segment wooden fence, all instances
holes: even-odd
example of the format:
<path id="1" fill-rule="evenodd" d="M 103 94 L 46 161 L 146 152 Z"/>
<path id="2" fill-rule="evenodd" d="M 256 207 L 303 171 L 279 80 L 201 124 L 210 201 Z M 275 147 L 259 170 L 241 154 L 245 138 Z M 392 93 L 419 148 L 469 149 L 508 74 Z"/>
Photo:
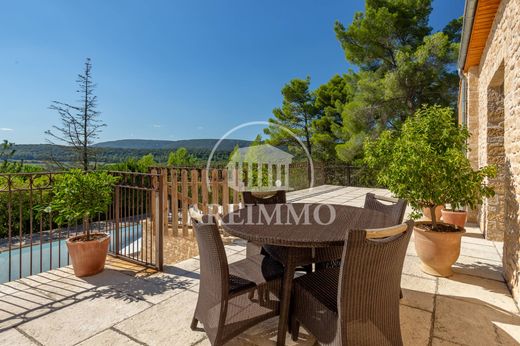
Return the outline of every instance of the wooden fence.
<path id="1" fill-rule="evenodd" d="M 189 219 L 189 207 L 193 206 L 205 213 L 220 213 L 225 214 L 236 209 L 241 201 L 241 194 L 228 186 L 228 172 L 226 168 L 213 168 L 209 169 L 198 167 L 153 167 L 151 173 L 161 176 L 162 191 L 166 191 L 159 197 L 163 215 L 168 216 L 162 218 L 163 226 L 166 235 L 177 236 L 186 236 L 191 235 L 190 229 L 191 223 Z M 321 163 L 314 163 L 314 186 L 326 184 L 349 186 L 373 186 L 373 183 L 364 178 L 366 174 L 362 168 L 345 165 L 329 165 Z M 290 167 L 290 186 L 296 190 L 309 188 L 307 163 L 293 163 Z M 152 205 L 152 210 L 158 210 L 156 206 Z M 151 203 L 156 203 L 155 197 Z"/>
<path id="2" fill-rule="evenodd" d="M 190 235 L 189 228 L 191 225 L 189 218 L 189 208 L 193 206 L 205 213 L 221 213 L 226 214 L 231 210 L 236 210 L 240 202 L 240 194 L 228 186 L 227 169 L 213 169 L 209 170 L 196 168 L 190 169 L 166 168 L 153 168 L 152 173 L 163 175 L 163 191 L 167 191 L 162 197 L 163 214 L 169 216 L 164 218 L 163 217 L 164 227 L 173 236 L 181 235 L 186 236 Z"/>

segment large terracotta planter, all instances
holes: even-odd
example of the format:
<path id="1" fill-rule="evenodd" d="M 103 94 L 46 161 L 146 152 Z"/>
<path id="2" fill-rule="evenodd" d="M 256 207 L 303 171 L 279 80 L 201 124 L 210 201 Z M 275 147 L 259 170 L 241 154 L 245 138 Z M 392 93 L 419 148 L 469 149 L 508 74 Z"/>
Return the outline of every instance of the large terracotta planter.
<path id="1" fill-rule="evenodd" d="M 466 223 L 467 219 L 467 212 L 465 211 L 455 211 L 443 209 L 442 212 L 442 219 L 444 223 L 456 225 L 462 227 L 464 227 Z"/>
<path id="2" fill-rule="evenodd" d="M 444 207 L 444 205 L 440 205 L 435 208 L 436 221 L 439 222 L 441 221 L 442 211 Z M 425 219 L 429 220 L 433 219 L 431 217 L 430 209 L 428 208 L 423 208 L 422 210 Z"/>
<path id="3" fill-rule="evenodd" d="M 110 241 L 110 236 L 105 234 L 95 233 L 94 236 L 102 236 L 100 238 L 88 241 L 79 241 L 75 240 L 84 237 L 83 235 L 69 238 L 66 243 L 71 260 L 75 275 L 81 277 L 94 275 L 103 271 Z"/>
<path id="4" fill-rule="evenodd" d="M 416 252 L 421 260 L 421 270 L 426 273 L 435 276 L 448 277 L 453 274 L 452 267 L 460 255 L 461 237 L 466 232 L 464 228 L 456 226 L 460 231 L 454 232 L 445 232 L 429 231 L 416 227 L 422 224 L 431 224 L 431 222 L 417 222 L 414 228 L 414 240 Z"/>

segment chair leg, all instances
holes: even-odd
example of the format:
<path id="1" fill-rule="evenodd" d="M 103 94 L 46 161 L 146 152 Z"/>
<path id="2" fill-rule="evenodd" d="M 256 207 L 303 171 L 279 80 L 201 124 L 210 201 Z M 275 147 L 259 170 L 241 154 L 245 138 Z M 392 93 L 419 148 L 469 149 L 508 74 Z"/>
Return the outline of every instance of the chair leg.
<path id="1" fill-rule="evenodd" d="M 266 303 L 269 303 L 270 301 L 270 290 L 266 288 L 264 294 L 265 292 L 265 296 L 264 298 Z"/>
<path id="2" fill-rule="evenodd" d="M 400 299 L 404 298 L 403 297 L 403 293 L 401 288 L 400 290 Z"/>
<path id="3" fill-rule="evenodd" d="M 261 285 L 262 286 L 258 286 L 257 291 L 258 289 L 258 301 L 261 306 L 265 306 L 266 301 L 265 300 L 265 292 L 266 288 Z"/>
<path id="4" fill-rule="evenodd" d="M 198 320 L 194 317 L 193 317 L 190 328 L 193 330 L 195 330 L 197 328 Z"/>
<path id="5" fill-rule="evenodd" d="M 299 321 L 295 318 L 292 318 L 291 316 L 290 325 L 290 331 L 292 340 L 296 342 L 297 340 L 298 342 L 299 335 L 299 331 L 300 325 Z"/>

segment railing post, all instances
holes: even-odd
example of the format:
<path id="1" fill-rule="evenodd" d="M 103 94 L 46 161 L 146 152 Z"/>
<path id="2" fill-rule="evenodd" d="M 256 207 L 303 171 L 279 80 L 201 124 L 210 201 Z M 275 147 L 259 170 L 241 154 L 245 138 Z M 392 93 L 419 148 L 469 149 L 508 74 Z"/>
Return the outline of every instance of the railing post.
<path id="1" fill-rule="evenodd" d="M 172 215 L 172 228 L 174 236 L 178 236 L 179 220 L 178 205 L 179 207 L 178 186 L 178 175 L 176 169 L 171 169 L 171 199 L 172 209 L 171 207 Z"/>
<path id="2" fill-rule="evenodd" d="M 163 194 L 167 192 L 164 188 L 164 179 L 166 179 L 166 175 L 164 171 L 161 171 L 159 178 L 158 185 L 154 186 L 154 189 L 156 189 L 155 198 L 155 208 L 154 212 L 155 216 L 154 225 L 156 228 L 156 265 L 158 270 L 161 271 L 163 270 L 163 247 L 164 225 L 163 221 L 164 217 L 163 209 L 164 201 Z"/>
<path id="3" fill-rule="evenodd" d="M 119 206 L 120 200 L 120 187 L 116 185 L 115 189 L 114 202 L 114 210 L 115 232 L 115 252 L 116 256 L 119 256 L 120 250 L 120 204 Z"/>
<path id="4" fill-rule="evenodd" d="M 163 178 L 161 182 L 161 186 L 160 186 L 162 190 L 160 194 L 162 199 L 163 204 L 162 207 L 161 211 L 163 215 L 163 221 L 162 219 L 163 228 L 163 232 L 166 233 L 168 232 L 168 223 L 169 219 L 168 217 L 169 213 L 168 202 L 169 193 L 168 188 L 168 172 L 166 168 L 162 168 L 164 169 L 161 169 L 161 177 Z"/>
<path id="5" fill-rule="evenodd" d="M 188 230 L 188 210 L 189 206 L 188 189 L 188 172 L 186 169 L 182 169 L 181 174 L 181 190 L 182 196 L 181 195 L 182 218 L 182 228 L 183 236 L 186 237 L 189 235 Z"/>

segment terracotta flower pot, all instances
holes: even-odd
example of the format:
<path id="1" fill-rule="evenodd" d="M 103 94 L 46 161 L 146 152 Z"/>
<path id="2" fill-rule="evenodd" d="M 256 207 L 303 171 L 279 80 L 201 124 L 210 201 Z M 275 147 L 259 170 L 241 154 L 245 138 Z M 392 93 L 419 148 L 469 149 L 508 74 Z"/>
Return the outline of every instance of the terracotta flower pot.
<path id="1" fill-rule="evenodd" d="M 446 232 L 430 231 L 417 227 L 423 224 L 431 224 L 431 222 L 417 222 L 414 228 L 415 249 L 421 261 L 421 270 L 426 273 L 435 276 L 448 277 L 454 274 L 451 267 L 459 257 L 461 244 L 461 237 L 466 232 L 464 228 L 456 226 L 460 230 L 456 232 Z"/>
<path id="2" fill-rule="evenodd" d="M 444 205 L 440 205 L 435 208 L 436 221 L 439 222 L 441 221 L 442 211 L 444 207 Z M 429 220 L 433 219 L 431 217 L 430 209 L 428 208 L 423 208 L 422 210 L 425 219 Z"/>
<path id="3" fill-rule="evenodd" d="M 466 223 L 467 219 L 467 212 L 465 211 L 456 211 L 443 209 L 442 212 L 442 219 L 444 223 L 456 225 L 462 227 L 464 227 Z"/>
<path id="4" fill-rule="evenodd" d="M 99 238 L 88 241 L 76 240 L 83 238 L 83 235 L 69 238 L 66 243 L 71 260 L 75 275 L 81 277 L 94 275 L 103 271 L 110 241 L 110 236 L 105 234 L 95 233 L 91 235 Z"/>

